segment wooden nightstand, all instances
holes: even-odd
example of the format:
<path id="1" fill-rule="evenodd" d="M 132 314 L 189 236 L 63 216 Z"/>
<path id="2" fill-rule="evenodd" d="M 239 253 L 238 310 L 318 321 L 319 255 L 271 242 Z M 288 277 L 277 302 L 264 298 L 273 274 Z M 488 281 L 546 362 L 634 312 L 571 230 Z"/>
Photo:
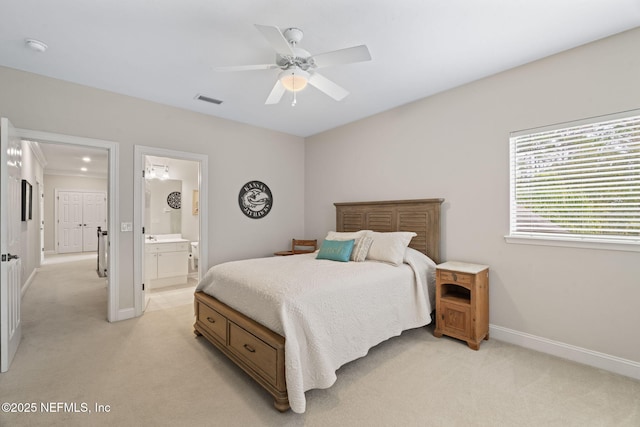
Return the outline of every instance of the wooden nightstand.
<path id="1" fill-rule="evenodd" d="M 274 253 L 275 256 L 285 256 L 294 255 L 294 252 L 290 250 L 286 251 L 279 251 Z"/>
<path id="2" fill-rule="evenodd" d="M 437 337 L 446 335 L 466 341 L 471 349 L 478 350 L 481 340 L 489 340 L 489 267 L 485 265 L 474 264 L 459 262 L 446 262 L 436 266 L 436 327 L 433 334 Z"/>
<path id="3" fill-rule="evenodd" d="M 292 239 L 291 250 L 283 251 L 279 251 L 274 253 L 275 256 L 286 256 L 307 253 L 315 252 L 317 248 L 317 239 L 312 240 L 298 239 Z"/>

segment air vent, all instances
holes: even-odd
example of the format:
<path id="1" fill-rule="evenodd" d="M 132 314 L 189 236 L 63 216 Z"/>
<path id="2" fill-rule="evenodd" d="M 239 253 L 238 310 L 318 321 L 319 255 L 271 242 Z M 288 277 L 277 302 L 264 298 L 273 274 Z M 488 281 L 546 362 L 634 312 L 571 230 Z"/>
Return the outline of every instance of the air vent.
<path id="1" fill-rule="evenodd" d="M 218 105 L 222 103 L 223 101 L 213 98 L 198 94 L 199 95 L 196 95 L 195 99 L 210 103 L 212 103 Z"/>

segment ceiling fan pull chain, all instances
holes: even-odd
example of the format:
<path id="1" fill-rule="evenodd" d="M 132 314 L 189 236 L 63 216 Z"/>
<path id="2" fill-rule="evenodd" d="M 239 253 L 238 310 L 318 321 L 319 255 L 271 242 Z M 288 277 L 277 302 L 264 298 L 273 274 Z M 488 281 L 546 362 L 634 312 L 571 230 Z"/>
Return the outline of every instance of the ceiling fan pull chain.
<path id="1" fill-rule="evenodd" d="M 293 99 L 291 105 L 292 107 L 296 107 L 295 106 L 297 102 L 296 93 L 294 90 L 293 95 Z"/>

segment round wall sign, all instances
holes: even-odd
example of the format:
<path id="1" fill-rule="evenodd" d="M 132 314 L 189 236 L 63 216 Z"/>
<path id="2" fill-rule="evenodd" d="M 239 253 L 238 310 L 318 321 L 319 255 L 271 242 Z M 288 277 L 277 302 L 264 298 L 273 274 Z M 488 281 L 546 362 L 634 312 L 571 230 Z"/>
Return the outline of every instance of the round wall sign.
<path id="1" fill-rule="evenodd" d="M 174 209 L 180 209 L 181 207 L 181 192 L 175 191 L 170 193 L 167 197 L 167 202 L 170 207 Z"/>
<path id="2" fill-rule="evenodd" d="M 259 181 L 251 181 L 242 186 L 238 198 L 239 207 L 246 216 L 250 218 L 257 219 L 264 217 L 270 212 L 273 204 L 273 197 L 271 191 L 267 185 Z"/>

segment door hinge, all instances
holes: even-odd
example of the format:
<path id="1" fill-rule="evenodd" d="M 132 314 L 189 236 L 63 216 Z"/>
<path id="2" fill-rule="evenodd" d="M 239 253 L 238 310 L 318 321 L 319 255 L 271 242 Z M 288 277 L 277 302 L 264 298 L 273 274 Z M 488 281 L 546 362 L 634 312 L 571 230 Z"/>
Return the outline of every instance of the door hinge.
<path id="1" fill-rule="evenodd" d="M 1 262 L 6 262 L 7 258 L 6 254 L 2 254 L 1 258 Z"/>
<path id="2" fill-rule="evenodd" d="M 144 236 L 145 232 L 145 228 L 143 225 L 142 229 L 142 233 Z"/>
<path id="3" fill-rule="evenodd" d="M 145 175 L 145 171 L 143 168 L 142 172 L 142 176 L 144 179 Z"/>
<path id="4" fill-rule="evenodd" d="M 142 288 L 143 292 L 145 289 L 145 285 L 146 284 L 142 283 Z"/>

